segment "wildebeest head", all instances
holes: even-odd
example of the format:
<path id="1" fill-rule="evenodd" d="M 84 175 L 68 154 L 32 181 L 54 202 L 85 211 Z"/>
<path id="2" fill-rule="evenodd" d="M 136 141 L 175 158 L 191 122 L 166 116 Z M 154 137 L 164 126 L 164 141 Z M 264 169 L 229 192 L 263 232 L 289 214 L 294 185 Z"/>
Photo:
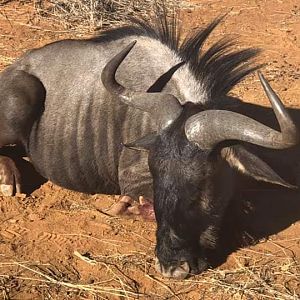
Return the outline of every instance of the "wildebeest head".
<path id="1" fill-rule="evenodd" d="M 281 128 L 281 133 L 250 118 L 232 111 L 209 109 L 200 104 L 188 103 L 181 105 L 177 98 L 171 94 L 159 93 L 138 93 L 128 90 L 116 81 L 115 76 L 118 67 L 134 46 L 134 41 L 108 62 L 102 73 L 102 81 L 107 90 L 120 98 L 123 103 L 151 113 L 158 123 L 158 131 L 126 146 L 149 151 L 149 168 L 153 177 L 154 197 L 154 205 L 157 223 L 157 244 L 156 248 L 157 262 L 157 268 L 165 277 L 184 278 L 189 274 L 199 273 L 208 267 L 206 251 L 214 247 L 217 241 L 218 229 L 226 207 L 233 191 L 233 184 L 231 168 L 235 168 L 240 171 L 257 179 L 286 186 L 290 186 L 274 172 L 269 166 L 256 156 L 244 149 L 240 142 L 246 142 L 270 148 L 281 149 L 295 145 L 298 141 L 298 133 L 294 124 L 280 100 L 263 76 L 259 73 L 260 80 L 269 99 Z"/>

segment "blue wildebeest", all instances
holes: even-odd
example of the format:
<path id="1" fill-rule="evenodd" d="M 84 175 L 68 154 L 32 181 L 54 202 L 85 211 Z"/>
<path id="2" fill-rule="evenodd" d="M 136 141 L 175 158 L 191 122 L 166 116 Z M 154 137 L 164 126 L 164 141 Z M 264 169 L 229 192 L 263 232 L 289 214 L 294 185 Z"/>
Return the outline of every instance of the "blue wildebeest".
<path id="1" fill-rule="evenodd" d="M 22 144 L 35 169 L 46 178 L 63 187 L 87 193 L 119 194 L 136 199 L 141 195 L 149 199 L 154 199 L 154 208 L 157 224 L 157 268 L 164 276 L 182 278 L 205 270 L 208 265 L 206 253 L 216 245 L 219 230 L 224 212 L 234 192 L 234 169 L 257 179 L 289 187 L 287 183 L 260 158 L 246 149 L 243 145 L 248 143 L 274 149 L 288 148 L 298 143 L 298 135 L 294 124 L 285 108 L 261 74 L 260 80 L 271 102 L 281 130 L 275 130 L 231 109 L 223 100 L 231 89 L 247 75 L 259 68 L 251 63 L 259 51 L 252 49 L 234 51 L 234 43 L 228 39 L 222 39 L 213 45 L 204 53 L 201 49 L 204 42 L 221 20 L 217 19 L 203 29 L 197 31 L 182 41 L 174 20 L 159 17 L 154 24 L 136 20 L 134 25 L 108 31 L 95 38 L 80 40 L 63 40 L 29 51 L 0 74 L 1 105 L 0 116 L 0 147 L 11 144 Z M 0 187 L 3 194 L 10 195 L 20 190 L 20 175 L 12 159 L 2 155 L 0 159 Z"/>

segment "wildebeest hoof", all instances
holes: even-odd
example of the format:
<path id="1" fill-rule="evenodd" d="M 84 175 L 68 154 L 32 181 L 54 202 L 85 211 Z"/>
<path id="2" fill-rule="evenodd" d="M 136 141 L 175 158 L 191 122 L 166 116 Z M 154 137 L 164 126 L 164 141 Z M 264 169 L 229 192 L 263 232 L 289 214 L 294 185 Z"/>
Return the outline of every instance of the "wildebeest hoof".
<path id="1" fill-rule="evenodd" d="M 134 201 L 133 199 L 128 196 L 123 196 L 119 201 L 106 210 L 105 209 L 105 213 L 110 214 L 108 215 L 116 216 L 125 214 L 129 206 L 131 206 Z"/>
<path id="2" fill-rule="evenodd" d="M 122 215 L 127 216 L 141 216 L 143 219 L 148 220 L 155 221 L 155 217 L 153 205 L 151 201 L 146 199 L 143 196 L 139 197 L 139 203 L 138 203 L 128 196 L 121 196 L 120 201 L 110 207 L 106 212 L 107 213 L 114 216 Z"/>
<path id="3" fill-rule="evenodd" d="M 21 193 L 20 174 L 14 162 L 11 158 L 3 156 L 0 156 L 0 192 L 5 196 L 12 196 L 16 193 Z"/>

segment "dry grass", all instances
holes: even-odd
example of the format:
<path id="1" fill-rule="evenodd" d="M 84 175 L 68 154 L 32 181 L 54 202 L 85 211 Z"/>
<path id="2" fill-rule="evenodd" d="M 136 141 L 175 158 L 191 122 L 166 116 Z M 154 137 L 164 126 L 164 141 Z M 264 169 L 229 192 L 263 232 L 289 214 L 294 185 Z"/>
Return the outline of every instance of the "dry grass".
<path id="1" fill-rule="evenodd" d="M 153 263 L 152 259 L 144 253 L 137 252 L 124 254 L 114 254 L 110 256 L 96 257 L 92 258 L 77 252 L 73 254 L 85 263 L 100 268 L 104 268 L 110 276 L 109 280 L 87 283 L 65 276 L 64 272 L 53 265 L 34 262 L 19 262 L 15 261 L 0 263 L 0 291 L 4 299 L 14 299 L 8 297 L 19 289 L 33 291 L 41 296 L 48 295 L 49 300 L 63 294 L 63 299 L 73 299 L 78 295 L 85 299 L 190 299 L 192 295 L 196 299 L 251 299 L 298 300 L 300 293 L 300 285 L 299 281 L 300 273 L 298 262 L 291 256 L 285 255 L 285 250 L 271 252 L 261 251 L 251 251 L 251 249 L 244 249 L 233 255 L 234 265 L 228 269 L 221 269 L 209 270 L 199 276 L 183 281 L 164 279 L 158 276 L 150 267 Z M 140 269 L 144 281 L 153 286 L 153 293 L 139 288 L 139 284 L 131 274 L 129 269 Z M 1 269 L 9 269 L 10 273 L 2 274 Z M 129 268 L 123 268 L 126 264 Z M 281 241 L 277 241 L 278 246 Z M 198 293 L 198 298 L 194 296 Z"/>
<path id="2" fill-rule="evenodd" d="M 189 5 L 181 0 L 159 0 L 155 1 L 151 0 L 70 0 L 72 1 L 64 0 L 42 0 L 33 2 L 37 13 L 40 17 L 56 23 L 66 30 L 69 30 L 79 32 L 89 32 L 105 28 L 118 26 L 128 22 L 129 19 L 133 17 L 139 17 L 148 18 L 152 14 L 156 7 L 160 8 L 164 7 L 170 12 L 180 7 L 187 6 Z"/>
<path id="3" fill-rule="evenodd" d="M 27 294 L 42 299 L 160 299 L 174 299 L 178 300 L 197 299 L 209 300 L 213 299 L 262 300 L 298 300 L 300 296 L 300 265 L 292 249 L 297 249 L 300 239 L 283 240 L 275 236 L 270 240 L 251 247 L 241 249 L 230 256 L 230 261 L 220 267 L 209 270 L 198 276 L 193 276 L 186 280 L 178 280 L 162 278 L 154 269 L 154 258 L 152 254 L 155 244 L 144 236 L 137 235 L 132 237 L 136 244 L 136 250 L 131 251 L 124 248 L 104 254 L 83 253 L 76 250 L 73 253 L 72 265 L 75 266 L 75 260 L 80 261 L 85 268 L 90 270 L 101 269 L 102 276 L 93 281 L 84 280 L 76 268 L 68 268 L 69 262 L 62 259 L 61 263 L 51 262 L 46 264 L 38 261 L 16 261 L 12 258 L 4 257 L 0 258 L 0 295 L 5 299 L 21 299 Z M 120 227 L 120 230 L 127 234 L 127 226 L 122 219 L 107 217 L 110 225 Z M 92 236 L 76 235 L 76 240 L 85 239 L 96 239 Z M 149 254 L 148 249 L 152 249 Z"/>
<path id="4" fill-rule="evenodd" d="M 155 11 L 163 10 L 171 14 L 180 9 L 190 8 L 196 6 L 184 0 L 69 0 L 0 0 L 0 15 L 2 6 L 4 8 L 10 4 L 16 3 L 20 7 L 24 5 L 32 7 L 32 12 L 29 19 L 25 22 L 21 22 L 17 20 L 12 20 L 12 25 L 18 25 L 30 27 L 35 30 L 50 31 L 56 33 L 67 34 L 68 36 L 77 35 L 75 36 L 90 34 L 103 29 L 117 27 L 121 25 L 128 24 L 130 19 L 136 17 L 141 17 L 144 19 L 151 19 Z M 44 25 L 51 24 L 50 28 Z M 3 17 L 8 18 L 6 14 Z"/>

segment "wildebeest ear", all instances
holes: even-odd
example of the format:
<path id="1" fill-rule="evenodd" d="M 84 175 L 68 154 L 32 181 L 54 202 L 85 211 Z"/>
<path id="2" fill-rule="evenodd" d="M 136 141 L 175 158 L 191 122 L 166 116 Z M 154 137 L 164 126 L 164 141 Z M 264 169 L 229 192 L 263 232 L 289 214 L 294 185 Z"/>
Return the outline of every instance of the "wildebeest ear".
<path id="1" fill-rule="evenodd" d="M 262 160 L 254 154 L 246 150 L 243 146 L 239 145 L 234 145 L 236 146 L 226 147 L 221 150 L 221 156 L 228 162 L 230 166 L 236 169 L 240 172 L 249 176 L 257 180 L 271 183 L 276 184 L 290 188 L 297 188 L 297 187 L 288 183 L 284 180 L 268 165 Z"/>
<path id="2" fill-rule="evenodd" d="M 151 133 L 133 142 L 128 143 L 124 144 L 125 147 L 136 150 L 141 151 L 149 151 L 150 149 L 154 144 L 157 138 L 157 133 Z"/>

